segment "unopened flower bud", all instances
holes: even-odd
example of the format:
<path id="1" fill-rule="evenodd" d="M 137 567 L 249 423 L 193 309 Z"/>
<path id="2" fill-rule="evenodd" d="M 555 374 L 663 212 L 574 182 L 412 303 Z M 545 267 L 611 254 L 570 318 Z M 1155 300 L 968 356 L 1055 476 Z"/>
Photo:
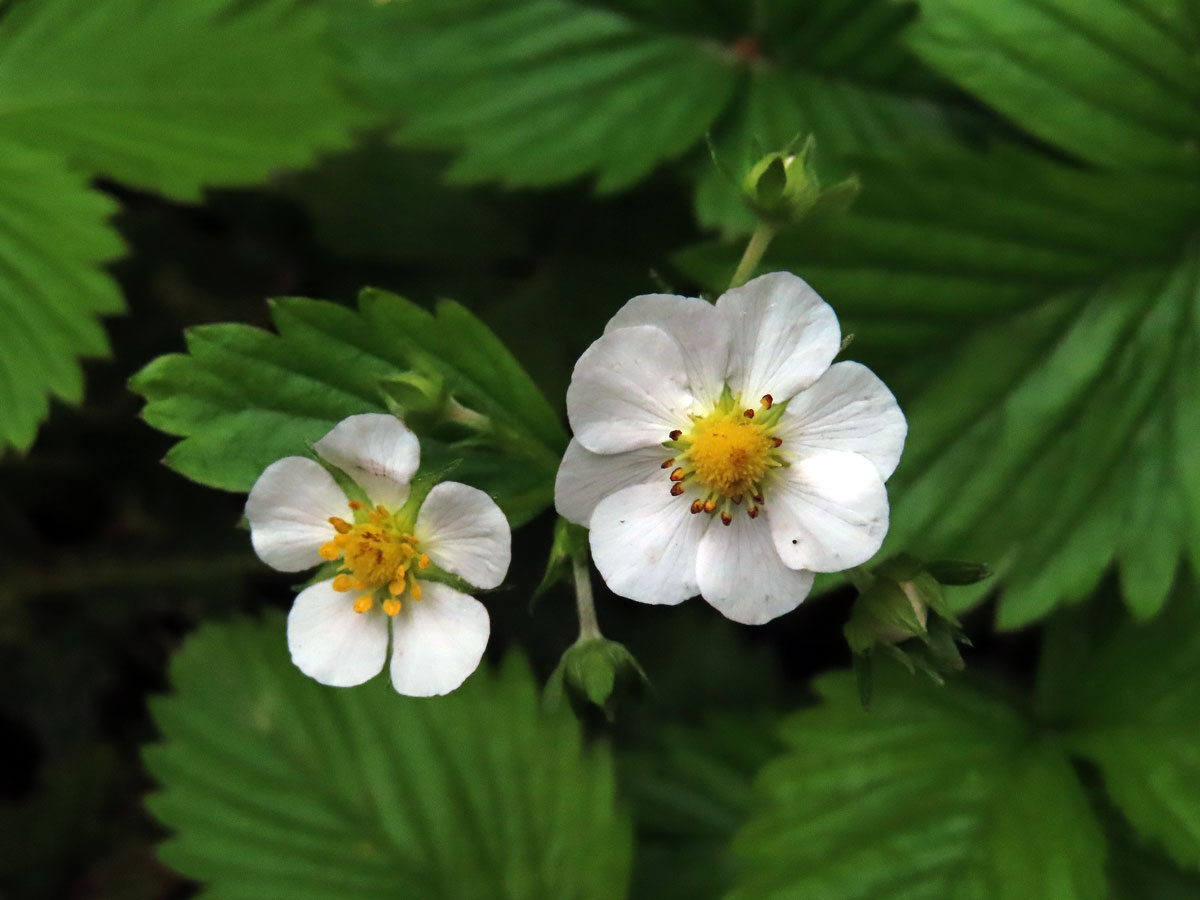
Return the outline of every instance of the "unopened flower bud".
<path id="1" fill-rule="evenodd" d="M 849 178 L 827 188 L 822 187 L 814 166 L 815 140 L 810 136 L 798 147 L 770 153 L 755 163 L 743 177 L 741 189 L 744 200 L 760 219 L 777 226 L 797 223 L 817 213 L 828 213 L 845 211 L 861 189 L 857 177 Z"/>
<path id="2" fill-rule="evenodd" d="M 545 704 L 552 709 L 560 707 L 564 697 L 575 706 L 589 703 L 601 708 L 609 719 L 613 718 L 612 704 L 617 692 L 637 688 L 649 681 L 637 661 L 623 644 L 603 638 L 587 638 L 577 642 L 565 652 L 559 664 L 549 678 L 545 690 Z"/>

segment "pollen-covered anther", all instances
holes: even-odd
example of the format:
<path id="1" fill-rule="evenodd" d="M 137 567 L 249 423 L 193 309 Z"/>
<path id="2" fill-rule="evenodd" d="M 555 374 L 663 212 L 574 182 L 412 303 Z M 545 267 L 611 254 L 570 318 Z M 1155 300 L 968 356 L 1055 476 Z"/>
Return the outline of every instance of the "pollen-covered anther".
<path id="1" fill-rule="evenodd" d="M 768 410 L 772 407 L 773 403 L 773 398 L 771 394 L 764 394 L 761 399 L 761 403 L 764 408 Z"/>
<path id="2" fill-rule="evenodd" d="M 342 554 L 342 548 L 341 543 L 336 539 L 327 542 L 320 547 L 318 552 L 321 557 L 326 560 L 331 561 L 338 559 Z"/>
<path id="3" fill-rule="evenodd" d="M 422 553 L 417 560 L 417 569 L 429 569 L 429 553 Z"/>
<path id="4" fill-rule="evenodd" d="M 705 510 L 705 501 L 702 499 L 695 499 L 691 505 L 690 510 L 691 514 L 698 514 Z"/>
<path id="5" fill-rule="evenodd" d="M 723 512 L 719 515 L 723 525 L 730 526 L 732 522 L 732 515 L 728 512 Z"/>
<path id="6" fill-rule="evenodd" d="M 747 510 L 747 515 L 752 519 L 756 518 L 759 514 L 760 510 L 758 506 L 750 506 Z"/>
<path id="7" fill-rule="evenodd" d="M 748 419 L 753 419 L 755 414 L 754 409 L 747 409 L 743 412 L 743 416 Z"/>
<path id="8" fill-rule="evenodd" d="M 355 612 L 361 614 L 368 612 L 373 606 L 374 600 L 371 595 L 363 594 L 356 599 L 353 607 Z"/>
<path id="9" fill-rule="evenodd" d="M 413 579 L 409 589 L 410 595 L 414 601 L 420 601 L 422 598 L 422 590 L 419 583 L 414 579 Z"/>
<path id="10" fill-rule="evenodd" d="M 332 586 L 335 591 L 341 592 L 345 592 L 353 590 L 361 590 L 366 587 L 348 574 L 343 573 L 338 575 L 333 579 Z"/>
<path id="11" fill-rule="evenodd" d="M 737 494 L 730 498 L 731 502 L 735 505 L 740 505 L 744 498 L 744 494 Z"/>
<path id="12" fill-rule="evenodd" d="M 782 438 L 774 435 L 771 439 L 773 444 L 775 448 L 781 447 L 783 442 Z"/>
<path id="13" fill-rule="evenodd" d="M 402 604 L 400 600 L 394 598 L 390 598 L 384 601 L 382 605 L 384 612 L 390 617 L 397 615 L 402 610 Z"/>
<path id="14" fill-rule="evenodd" d="M 681 482 L 677 482 L 673 484 L 670 492 L 672 496 L 678 496 L 684 493 L 685 487 Z"/>
<path id="15" fill-rule="evenodd" d="M 328 519 L 329 522 L 339 534 L 347 534 L 352 530 L 353 526 L 345 520 L 335 516 Z"/>
<path id="16" fill-rule="evenodd" d="M 669 477 L 672 482 L 681 482 L 687 477 L 687 473 L 683 467 L 678 467 L 672 471 Z"/>
<path id="17" fill-rule="evenodd" d="M 761 504 L 765 502 L 765 498 L 761 492 L 757 492 L 752 494 L 752 498 L 756 503 Z"/>
<path id="18" fill-rule="evenodd" d="M 351 510 L 356 511 L 362 509 L 363 505 L 362 501 L 356 500 L 351 500 L 347 502 Z"/>
<path id="19" fill-rule="evenodd" d="M 672 458 L 663 461 L 660 468 L 667 469 L 674 465 L 676 459 Z"/>
<path id="20" fill-rule="evenodd" d="M 703 508 L 706 513 L 711 513 L 715 510 L 716 504 L 715 500 L 711 497 L 704 500 Z"/>
<path id="21" fill-rule="evenodd" d="M 682 430 L 676 429 L 669 432 L 669 438 L 671 441 L 675 441 L 679 440 L 682 435 Z"/>

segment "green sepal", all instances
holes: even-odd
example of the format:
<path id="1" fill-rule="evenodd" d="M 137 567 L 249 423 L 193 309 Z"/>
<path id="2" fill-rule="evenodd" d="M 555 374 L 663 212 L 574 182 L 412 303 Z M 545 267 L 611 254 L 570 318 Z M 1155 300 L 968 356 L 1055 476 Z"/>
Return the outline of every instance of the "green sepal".
<path id="1" fill-rule="evenodd" d="M 580 639 L 566 651 L 548 680 L 544 692 L 545 706 L 551 710 L 561 708 L 565 698 L 574 707 L 589 703 L 601 708 L 609 722 L 614 718 L 613 702 L 618 690 L 635 690 L 649 685 L 649 679 L 636 659 L 624 645 L 602 637 Z"/>
<path id="2" fill-rule="evenodd" d="M 535 589 L 531 598 L 531 606 L 553 585 L 572 576 L 572 561 L 576 559 L 587 560 L 589 551 L 588 540 L 588 530 L 559 516 L 555 524 L 553 540 L 543 577 Z"/>

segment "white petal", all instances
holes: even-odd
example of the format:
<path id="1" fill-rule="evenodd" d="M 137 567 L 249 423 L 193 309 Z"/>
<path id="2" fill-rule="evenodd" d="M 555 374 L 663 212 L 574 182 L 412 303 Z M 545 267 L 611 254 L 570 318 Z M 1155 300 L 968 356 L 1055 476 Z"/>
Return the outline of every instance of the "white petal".
<path id="1" fill-rule="evenodd" d="M 639 602 L 655 604 L 677 604 L 699 592 L 696 576 L 696 557 L 700 539 L 707 524 L 707 516 L 690 514 L 691 497 L 670 495 L 670 482 L 664 479 L 661 483 L 638 485 L 626 488 L 602 500 L 596 507 L 591 520 L 590 543 L 595 564 L 610 589 L 616 594 Z"/>
<path id="2" fill-rule="evenodd" d="M 385 664 L 388 640 L 387 617 L 378 606 L 366 613 L 355 613 L 353 606 L 356 594 L 333 591 L 332 581 L 322 581 L 305 589 L 296 597 L 287 621 L 287 637 L 293 663 L 302 671 L 322 684 L 344 687 L 362 684 L 379 673 Z"/>
<path id="3" fill-rule="evenodd" d="M 425 697 L 445 694 L 455 689 L 477 668 L 486 647 L 490 633 L 490 620 L 486 608 L 477 600 L 440 583 L 422 581 L 423 598 L 418 602 L 405 595 L 402 609 L 393 619 L 393 652 L 390 671 L 394 687 L 402 695 Z"/>
<path id="4" fill-rule="evenodd" d="M 459 576 L 478 588 L 489 589 L 498 586 L 506 575 L 511 559 L 511 533 L 508 521 L 494 500 L 483 491 L 458 482 L 443 482 L 434 487 L 421 505 L 415 527 L 415 534 L 424 552 L 441 568 Z"/>
<path id="5" fill-rule="evenodd" d="M 705 600 L 730 619 L 748 625 L 762 624 L 790 611 L 800 604 L 810 591 L 814 580 L 812 572 L 787 568 L 775 549 L 768 524 L 762 517 L 753 520 L 739 508 L 728 527 L 716 516 L 709 517 L 710 523 L 699 546 L 697 572 L 700 591 Z"/>
<path id="6" fill-rule="evenodd" d="M 732 333 L 728 378 L 731 389 L 747 405 L 756 406 L 763 395 L 771 394 L 776 401 L 787 399 L 817 380 L 829 366 L 840 347 L 840 329 L 835 313 L 806 282 L 789 272 L 776 272 L 761 276 L 722 295 L 717 302 L 717 308 L 727 320 Z"/>
<path id="7" fill-rule="evenodd" d="M 907 425 L 904 415 L 891 392 L 881 380 L 862 364 L 847 361 L 833 364 L 816 383 L 792 398 L 776 432 L 788 449 L 801 454 L 822 450 L 836 450 L 857 453 L 872 462 L 883 480 L 891 476 L 899 461 L 907 433 Z"/>
<path id="8" fill-rule="evenodd" d="M 606 497 L 628 486 L 661 480 L 664 474 L 660 465 L 668 458 L 667 450 L 658 446 L 641 448 L 619 454 L 598 454 L 590 452 L 573 438 L 568 446 L 557 473 L 555 487 L 555 506 L 559 514 L 570 521 L 587 527 L 597 504 Z"/>
<path id="9" fill-rule="evenodd" d="M 409 493 L 409 484 L 419 465 L 419 440 L 401 420 L 387 414 L 359 414 L 344 419 L 314 445 L 315 451 L 323 458 L 346 473 L 365 491 L 372 502 L 394 508 L 403 504 Z"/>
<path id="10" fill-rule="evenodd" d="M 337 534 L 328 519 L 335 516 L 349 520 L 353 518 L 347 499 L 330 474 L 316 461 L 302 457 L 287 457 L 270 464 L 250 490 L 244 511 L 251 529 L 251 540 L 256 553 L 265 563 L 280 571 L 300 571 L 322 563 L 319 547 Z"/>
<path id="11" fill-rule="evenodd" d="M 681 349 L 690 392 L 702 404 L 708 405 L 716 401 L 723 389 L 729 348 L 729 326 L 712 304 L 703 299 L 663 294 L 650 294 L 633 297 L 614 315 L 605 328 L 606 335 L 619 328 L 650 324 L 661 329 L 677 341 Z"/>
<path id="12" fill-rule="evenodd" d="M 681 347 L 661 329 L 650 326 L 635 326 L 617 330 L 596 340 L 576 363 L 567 394 L 568 417 L 575 436 L 588 449 L 597 453 L 616 453 L 659 444 L 667 440 L 670 430 L 686 427 L 693 398 L 686 388 L 687 379 Z"/>
<path id="13" fill-rule="evenodd" d="M 837 572 L 864 563 L 877 552 L 887 531 L 889 512 L 886 491 L 878 472 L 870 462 L 858 454 L 833 451 L 824 451 L 797 459 L 770 484 L 765 506 L 775 547 L 783 561 L 790 568 L 824 572 Z"/>

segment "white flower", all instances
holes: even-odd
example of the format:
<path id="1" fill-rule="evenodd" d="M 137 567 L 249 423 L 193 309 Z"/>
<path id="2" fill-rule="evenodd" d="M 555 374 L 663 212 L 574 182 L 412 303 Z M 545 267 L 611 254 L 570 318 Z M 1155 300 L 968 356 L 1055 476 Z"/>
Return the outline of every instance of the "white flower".
<path id="1" fill-rule="evenodd" d="M 566 398 L 574 435 L 557 474 L 556 507 L 565 518 L 589 527 L 593 559 L 611 591 L 645 603 L 676 604 L 698 593 L 730 619 L 759 625 L 795 608 L 810 591 L 814 572 L 837 572 L 865 562 L 878 551 L 889 524 L 885 482 L 898 463 L 908 429 L 892 393 L 871 371 L 856 362 L 831 363 L 841 346 L 840 328 L 834 312 L 801 278 L 782 272 L 764 275 L 722 295 L 716 303 L 668 294 L 633 297 L 610 321 L 605 332 L 578 360 Z"/>
<path id="2" fill-rule="evenodd" d="M 252 488 L 245 507 L 255 551 L 263 561 L 279 571 L 301 571 L 326 561 L 341 561 L 338 575 L 305 588 L 296 598 L 288 618 L 287 636 L 293 662 L 307 675 L 326 685 L 349 686 L 363 683 L 382 671 L 387 656 L 391 621 L 391 678 L 396 691 L 411 696 L 441 695 L 457 688 L 477 667 L 489 638 L 490 622 L 486 608 L 474 598 L 430 577 L 446 572 L 484 590 L 501 584 L 510 563 L 511 533 L 503 512 L 485 492 L 459 483 L 442 482 L 431 489 L 418 510 L 408 508 L 409 484 L 420 463 L 418 439 L 401 421 L 389 415 L 365 414 L 346 418 L 313 446 L 319 456 L 350 476 L 370 497 L 371 505 L 349 500 L 326 469 L 310 458 L 288 457 L 269 465 Z"/>

